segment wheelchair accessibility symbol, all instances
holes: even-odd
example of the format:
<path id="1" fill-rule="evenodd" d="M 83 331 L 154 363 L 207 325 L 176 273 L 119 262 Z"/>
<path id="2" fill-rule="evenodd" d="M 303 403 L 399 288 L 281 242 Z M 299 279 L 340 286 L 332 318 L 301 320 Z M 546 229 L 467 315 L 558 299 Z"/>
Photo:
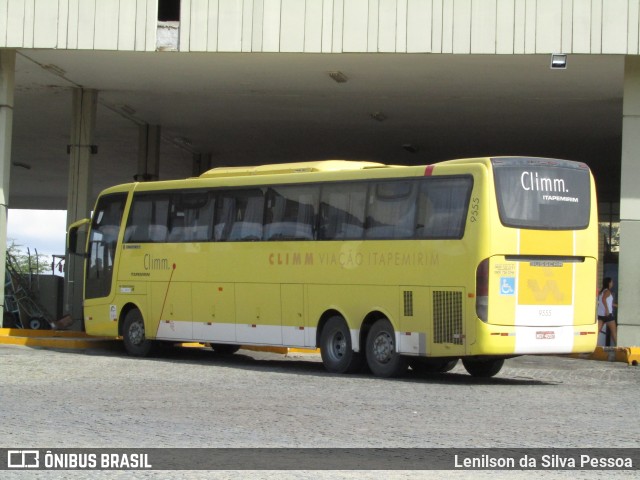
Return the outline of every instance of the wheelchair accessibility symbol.
<path id="1" fill-rule="evenodd" d="M 515 295 L 515 277 L 501 277 L 500 284 L 500 295 Z"/>

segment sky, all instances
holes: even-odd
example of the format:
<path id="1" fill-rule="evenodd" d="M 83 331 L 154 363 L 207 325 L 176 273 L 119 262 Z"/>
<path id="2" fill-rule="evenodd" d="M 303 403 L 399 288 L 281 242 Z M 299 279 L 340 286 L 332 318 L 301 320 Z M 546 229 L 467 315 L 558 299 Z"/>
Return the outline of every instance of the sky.
<path id="1" fill-rule="evenodd" d="M 7 230 L 7 245 L 13 241 L 25 251 L 28 246 L 32 254 L 36 248 L 39 254 L 49 255 L 56 254 L 61 255 L 65 254 L 66 218 L 66 210 L 37 210 L 9 209 Z"/>

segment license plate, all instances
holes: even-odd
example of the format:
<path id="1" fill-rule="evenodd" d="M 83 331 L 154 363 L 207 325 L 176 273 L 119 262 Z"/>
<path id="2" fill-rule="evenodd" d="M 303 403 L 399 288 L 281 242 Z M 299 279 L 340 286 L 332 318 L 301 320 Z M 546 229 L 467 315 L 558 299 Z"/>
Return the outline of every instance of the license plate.
<path id="1" fill-rule="evenodd" d="M 553 331 L 540 331 L 536 332 L 536 339 L 542 340 L 546 340 L 555 339 L 555 332 Z"/>

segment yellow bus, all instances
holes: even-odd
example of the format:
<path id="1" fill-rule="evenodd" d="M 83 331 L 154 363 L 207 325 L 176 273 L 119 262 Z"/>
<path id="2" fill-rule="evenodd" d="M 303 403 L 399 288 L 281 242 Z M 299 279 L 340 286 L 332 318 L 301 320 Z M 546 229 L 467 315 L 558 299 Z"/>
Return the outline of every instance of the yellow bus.
<path id="1" fill-rule="evenodd" d="M 99 194 L 92 219 L 77 222 L 69 228 L 69 249 L 85 255 L 84 322 L 87 334 L 122 338 L 130 355 L 146 356 L 158 341 L 206 343 L 219 353 L 233 353 L 246 344 L 320 349 L 325 368 L 331 372 L 357 372 L 368 367 L 376 376 L 397 376 L 410 368 L 427 372 L 448 372 L 460 358 L 470 375 L 488 377 L 497 374 L 506 358 L 524 354 L 564 354 L 594 351 L 596 340 L 595 296 L 597 260 L 597 205 L 593 178 L 586 164 L 562 160 L 519 157 L 500 157 L 448 161 L 426 166 L 390 166 L 369 162 L 329 161 L 213 169 L 198 177 L 184 180 L 134 183 L 112 187 Z M 78 228 L 89 226 L 85 249 L 78 248 Z"/>

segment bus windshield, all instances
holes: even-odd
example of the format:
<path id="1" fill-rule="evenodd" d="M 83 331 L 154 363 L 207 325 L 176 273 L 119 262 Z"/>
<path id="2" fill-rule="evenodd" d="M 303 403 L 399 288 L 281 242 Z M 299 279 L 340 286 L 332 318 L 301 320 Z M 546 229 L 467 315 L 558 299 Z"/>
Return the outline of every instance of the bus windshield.
<path id="1" fill-rule="evenodd" d="M 589 226 L 590 206 L 590 174 L 586 165 L 568 161 L 527 158 L 494 158 L 492 161 L 499 212 L 502 225 L 519 228 L 555 230 L 585 229 Z"/>

